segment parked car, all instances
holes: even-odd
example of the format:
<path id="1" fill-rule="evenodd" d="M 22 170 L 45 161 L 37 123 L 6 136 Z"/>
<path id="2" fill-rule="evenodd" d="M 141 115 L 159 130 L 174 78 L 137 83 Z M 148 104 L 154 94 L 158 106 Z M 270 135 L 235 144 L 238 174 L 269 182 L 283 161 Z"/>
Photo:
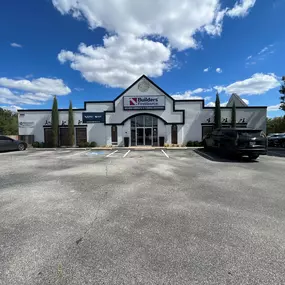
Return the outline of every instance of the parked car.
<path id="1" fill-rule="evenodd" d="M 203 142 L 204 148 L 218 149 L 222 151 L 233 155 L 240 156 L 247 155 L 251 159 L 255 159 L 260 156 L 258 155 L 267 154 L 267 140 L 264 131 L 245 128 L 221 128 L 215 130 L 207 135 L 203 138 Z"/>
<path id="2" fill-rule="evenodd" d="M 268 139 L 268 146 L 278 147 L 282 147 L 285 148 L 285 134 L 277 134 L 279 135 L 274 134 L 273 136 L 269 136 Z"/>
<path id="3" fill-rule="evenodd" d="M 6 136 L 0 135 L 0 151 L 13 150 L 17 150 L 24 151 L 27 147 L 27 143 L 23 142 L 24 141 L 15 140 Z"/>

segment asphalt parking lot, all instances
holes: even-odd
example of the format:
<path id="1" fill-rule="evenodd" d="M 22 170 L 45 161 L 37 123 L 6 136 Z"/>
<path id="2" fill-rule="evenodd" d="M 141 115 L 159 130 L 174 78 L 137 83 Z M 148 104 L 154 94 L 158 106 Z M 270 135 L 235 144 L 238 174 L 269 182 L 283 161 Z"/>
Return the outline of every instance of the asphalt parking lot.
<path id="1" fill-rule="evenodd" d="M 277 156 L 263 156 L 256 161 L 233 161 L 191 150 L 118 151 L 28 150 L 24 152 L 0 153 L 0 284 L 69 284 L 223 284 L 285 284 L 285 159 Z"/>

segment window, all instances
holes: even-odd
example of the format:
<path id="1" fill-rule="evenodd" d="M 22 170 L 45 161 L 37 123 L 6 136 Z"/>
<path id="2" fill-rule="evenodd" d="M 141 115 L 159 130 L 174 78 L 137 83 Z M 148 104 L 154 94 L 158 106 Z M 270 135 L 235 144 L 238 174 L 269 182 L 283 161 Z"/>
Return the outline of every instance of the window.
<path id="1" fill-rule="evenodd" d="M 177 144 L 177 125 L 172 125 L 171 130 L 171 137 L 172 139 L 171 138 L 172 144 Z"/>

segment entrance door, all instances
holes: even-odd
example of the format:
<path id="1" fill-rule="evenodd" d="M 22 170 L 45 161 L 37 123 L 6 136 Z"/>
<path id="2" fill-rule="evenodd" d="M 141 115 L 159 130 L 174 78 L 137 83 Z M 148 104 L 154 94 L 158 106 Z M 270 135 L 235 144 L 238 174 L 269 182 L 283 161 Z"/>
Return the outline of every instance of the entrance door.
<path id="1" fill-rule="evenodd" d="M 145 128 L 145 145 L 152 145 L 152 128 Z"/>
<path id="2" fill-rule="evenodd" d="M 137 133 L 137 145 L 144 145 L 144 129 L 142 128 L 138 128 L 136 129 Z"/>
<path id="3" fill-rule="evenodd" d="M 112 145 L 117 145 L 118 141 L 117 136 L 118 138 L 117 133 L 117 126 L 112 126 L 111 131 Z"/>

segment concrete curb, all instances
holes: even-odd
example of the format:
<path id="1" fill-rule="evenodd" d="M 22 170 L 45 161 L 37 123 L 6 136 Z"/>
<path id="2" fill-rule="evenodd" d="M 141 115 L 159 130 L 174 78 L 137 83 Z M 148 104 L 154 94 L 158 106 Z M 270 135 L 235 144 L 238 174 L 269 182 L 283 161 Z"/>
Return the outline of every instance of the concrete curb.
<path id="1" fill-rule="evenodd" d="M 152 150 L 176 150 L 174 151 L 185 150 L 198 149 L 202 147 L 104 147 L 96 147 L 94 148 L 29 148 L 27 149 L 32 149 L 36 151 L 54 151 L 73 150 L 79 151 L 94 150 L 143 150 L 147 151 Z"/>

